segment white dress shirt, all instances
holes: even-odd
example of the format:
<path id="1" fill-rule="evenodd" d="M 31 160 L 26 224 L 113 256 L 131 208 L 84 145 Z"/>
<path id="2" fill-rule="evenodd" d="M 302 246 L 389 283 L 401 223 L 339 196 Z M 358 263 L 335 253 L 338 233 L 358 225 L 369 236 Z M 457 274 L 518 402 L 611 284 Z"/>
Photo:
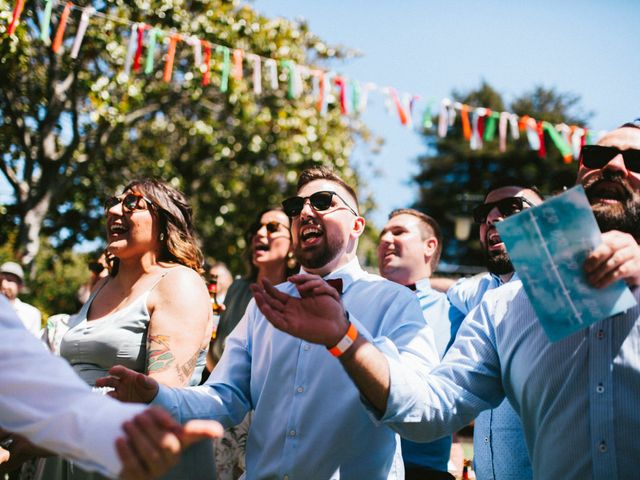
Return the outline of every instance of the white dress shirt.
<path id="1" fill-rule="evenodd" d="M 640 417 L 638 403 L 640 396 L 640 305 L 622 313 L 600 321 L 557 342 L 549 342 L 519 281 L 512 281 L 501 287 L 487 292 L 480 305 L 465 318 L 453 345 L 440 364 L 429 375 L 428 380 L 418 387 L 419 380 L 405 381 L 409 374 L 391 363 L 391 389 L 387 411 L 381 420 L 411 438 L 427 440 L 455 430 L 466 424 L 481 411 L 498 405 L 505 395 L 521 418 L 536 480 L 588 478 L 598 480 L 637 478 L 640 453 Z M 637 300 L 640 296 L 640 287 L 632 291 Z"/>
<path id="2" fill-rule="evenodd" d="M 98 471 L 104 475 L 116 477 L 122 466 L 115 449 L 115 440 L 124 435 L 121 427 L 122 423 L 144 410 L 145 406 L 121 403 L 108 397 L 95 393 L 78 377 L 64 360 L 49 353 L 43 343 L 32 336 L 20 322 L 7 300 L 0 295 L 0 426 L 6 430 L 24 435 L 35 444 L 78 462 L 85 469 Z"/>
<path id="3" fill-rule="evenodd" d="M 180 421 L 196 418 L 214 418 L 227 427 L 241 421 L 249 410 L 254 410 L 253 421 L 248 435 L 246 459 L 247 479 L 263 478 L 296 479 L 340 479 L 369 480 L 404 479 L 399 437 L 389 428 L 375 424 L 361 402 L 359 392 L 338 360 L 331 355 L 323 345 L 311 344 L 276 329 L 266 320 L 252 299 L 243 318 L 227 339 L 224 354 L 205 385 L 187 389 L 176 389 L 162 386 L 154 402 L 164 406 Z M 425 324 L 416 296 L 405 287 L 364 271 L 355 259 L 326 278 L 341 278 L 343 282 L 342 300 L 351 321 L 362 335 L 382 348 L 407 369 L 427 371 L 439 362 L 432 332 Z M 299 298 L 294 285 L 288 282 L 277 286 L 282 291 Z"/>

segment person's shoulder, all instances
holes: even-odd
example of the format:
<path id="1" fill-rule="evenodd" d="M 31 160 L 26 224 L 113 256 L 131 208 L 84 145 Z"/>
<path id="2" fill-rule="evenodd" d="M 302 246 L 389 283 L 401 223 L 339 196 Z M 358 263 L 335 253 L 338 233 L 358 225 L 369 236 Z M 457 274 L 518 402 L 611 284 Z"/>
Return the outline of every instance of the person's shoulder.
<path id="1" fill-rule="evenodd" d="M 463 277 L 456 281 L 449 289 L 447 293 L 476 292 L 481 286 L 492 283 L 492 277 L 490 273 L 486 272 L 482 272 L 484 273 L 479 273 L 470 277 Z"/>
<path id="2" fill-rule="evenodd" d="M 382 296 L 386 296 L 399 299 L 404 298 L 409 300 L 417 298 L 413 291 L 405 286 L 387 279 L 379 275 L 367 272 L 356 282 L 360 285 L 376 293 L 370 293 L 371 295 Z"/>
<path id="3" fill-rule="evenodd" d="M 159 292 L 177 294 L 181 295 L 199 292 L 201 290 L 206 292 L 206 285 L 202 276 L 192 269 L 182 265 L 169 267 L 162 273 L 162 277 L 159 281 L 156 288 Z"/>
<path id="4" fill-rule="evenodd" d="M 527 298 L 524 289 L 520 280 L 513 280 L 497 287 L 486 291 L 482 298 L 482 303 L 486 305 L 491 305 L 495 308 L 497 306 L 505 306 L 515 300 L 521 298 Z"/>
<path id="5" fill-rule="evenodd" d="M 30 304 L 20 300 L 18 304 L 18 302 L 15 303 L 20 306 L 19 307 L 22 312 L 22 313 L 40 317 L 42 315 L 41 314 L 40 310 L 36 307 Z M 18 300 L 20 299 L 15 299 Z"/>

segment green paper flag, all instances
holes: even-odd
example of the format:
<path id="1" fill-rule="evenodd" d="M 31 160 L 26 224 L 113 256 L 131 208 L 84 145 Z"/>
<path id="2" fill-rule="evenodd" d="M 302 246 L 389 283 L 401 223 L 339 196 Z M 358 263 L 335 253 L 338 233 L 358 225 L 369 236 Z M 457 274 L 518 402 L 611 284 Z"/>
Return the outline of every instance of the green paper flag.
<path id="1" fill-rule="evenodd" d="M 228 92 L 228 83 L 230 71 L 230 51 L 228 47 L 224 46 L 217 46 L 216 49 L 216 53 L 222 53 L 223 57 L 221 74 L 220 91 L 223 92 Z"/>
<path id="2" fill-rule="evenodd" d="M 542 125 L 543 130 L 545 130 L 556 147 L 560 152 L 566 162 L 570 162 L 572 158 L 572 150 L 564 139 L 551 123 L 544 121 L 543 120 Z"/>
<path id="3" fill-rule="evenodd" d="M 484 134 L 484 141 L 494 141 L 496 129 L 497 125 L 497 121 L 499 117 L 499 112 L 491 112 L 489 116 L 486 119 Z"/>

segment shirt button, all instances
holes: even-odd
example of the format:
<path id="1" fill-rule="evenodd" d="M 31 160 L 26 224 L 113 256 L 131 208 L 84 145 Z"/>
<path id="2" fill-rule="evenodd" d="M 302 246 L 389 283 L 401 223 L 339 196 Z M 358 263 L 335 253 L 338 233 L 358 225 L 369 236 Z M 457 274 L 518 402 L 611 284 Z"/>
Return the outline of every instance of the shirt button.
<path id="1" fill-rule="evenodd" d="M 489 442 L 489 437 L 485 437 L 484 440 L 485 444 L 488 444 Z"/>
<path id="2" fill-rule="evenodd" d="M 600 394 L 604 393 L 604 386 L 602 384 L 598 384 L 597 389 L 596 387 L 596 392 Z"/>
<path id="3" fill-rule="evenodd" d="M 600 329 L 599 329 L 597 333 L 597 339 L 601 340 L 604 339 L 605 335 L 604 330 Z"/>
<path id="4" fill-rule="evenodd" d="M 307 351 L 310 349 L 310 345 L 308 344 L 304 344 L 303 347 L 304 350 Z"/>
<path id="5" fill-rule="evenodd" d="M 295 437 L 296 436 L 296 432 L 295 430 L 291 430 L 289 433 L 290 438 L 291 437 Z"/>
<path id="6" fill-rule="evenodd" d="M 598 446 L 598 450 L 602 453 L 608 452 L 607 451 L 607 446 L 605 442 L 603 440 Z"/>
<path id="7" fill-rule="evenodd" d="M 301 386 L 296 389 L 298 393 L 303 393 L 304 391 L 304 387 Z"/>

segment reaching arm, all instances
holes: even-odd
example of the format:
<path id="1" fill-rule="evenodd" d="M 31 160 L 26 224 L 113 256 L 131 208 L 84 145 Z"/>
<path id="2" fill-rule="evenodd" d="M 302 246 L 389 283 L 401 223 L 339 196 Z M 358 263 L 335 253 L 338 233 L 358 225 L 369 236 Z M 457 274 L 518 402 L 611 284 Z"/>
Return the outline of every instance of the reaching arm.
<path id="1" fill-rule="evenodd" d="M 0 335 L 2 342 L 0 349 L 0 423 L 6 430 L 24 435 L 34 444 L 73 459 L 89 470 L 98 470 L 104 474 L 114 476 L 119 472 L 121 466 L 115 450 L 115 439 L 122 435 L 121 424 L 143 410 L 143 406 L 123 405 L 111 399 L 92 393 L 90 388 L 78 377 L 63 359 L 55 357 L 46 351 L 45 347 L 24 328 L 5 299 L 0 299 Z"/>
<path id="2" fill-rule="evenodd" d="M 372 343 L 373 339 L 363 331 L 345 353 L 340 356 L 340 361 L 366 400 L 380 413 L 385 412 L 390 389 L 389 362 L 397 361 L 404 364 L 409 371 L 414 368 L 425 371 L 438 362 L 431 332 L 424 325 L 417 301 L 407 292 L 407 297 L 412 303 L 404 308 L 398 305 L 407 303 L 406 299 L 390 306 L 384 314 L 389 316 L 388 325 L 394 325 L 388 332 L 393 338 L 382 339 L 383 343 Z M 268 320 L 277 328 L 299 338 L 331 348 L 337 344 L 347 331 L 348 321 L 339 294 L 317 275 L 302 274 L 291 277 L 290 281 L 296 285 L 301 298 L 292 296 L 278 290 L 266 281 L 252 287 L 257 305 Z M 415 323 L 402 326 L 408 320 Z M 416 325 L 421 325 L 422 331 L 418 332 Z M 383 344 L 388 348 L 382 353 Z M 399 349 L 393 343 L 398 341 Z"/>

